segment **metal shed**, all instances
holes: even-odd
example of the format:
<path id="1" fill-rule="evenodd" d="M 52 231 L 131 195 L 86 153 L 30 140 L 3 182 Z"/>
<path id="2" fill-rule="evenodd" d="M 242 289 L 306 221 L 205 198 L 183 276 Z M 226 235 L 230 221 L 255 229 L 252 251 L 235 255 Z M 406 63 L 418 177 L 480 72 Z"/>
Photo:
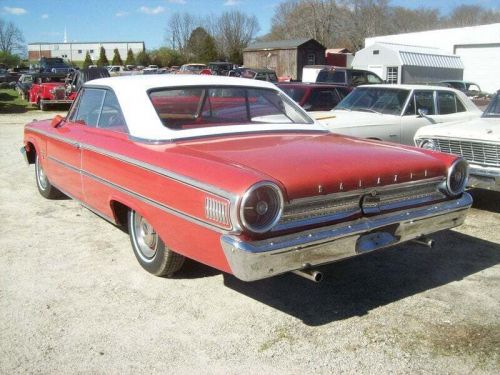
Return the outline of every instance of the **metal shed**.
<path id="1" fill-rule="evenodd" d="M 464 68 L 460 57 L 446 52 L 438 48 L 414 46 L 400 44 L 377 42 L 357 52 L 352 63 L 353 68 L 369 70 L 377 74 L 389 83 L 423 83 L 438 82 L 444 80 L 462 80 Z"/>
<path id="2" fill-rule="evenodd" d="M 243 54 L 244 65 L 248 67 L 261 68 L 267 68 L 275 70 L 278 76 L 288 76 L 295 80 L 301 80 L 303 65 L 312 65 L 325 64 L 325 52 L 326 48 L 314 39 L 294 39 L 292 40 L 283 40 L 267 42 L 257 42 L 244 49 Z"/>

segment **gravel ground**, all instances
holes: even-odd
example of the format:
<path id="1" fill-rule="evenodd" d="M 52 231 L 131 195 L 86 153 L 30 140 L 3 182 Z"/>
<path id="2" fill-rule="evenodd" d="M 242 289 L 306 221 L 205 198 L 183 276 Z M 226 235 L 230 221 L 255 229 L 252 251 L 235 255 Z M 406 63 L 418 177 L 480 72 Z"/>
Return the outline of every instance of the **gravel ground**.
<path id="1" fill-rule="evenodd" d="M 174 280 L 153 277 L 141 269 L 132 252 L 127 234 L 68 199 L 53 201 L 43 199 L 36 190 L 33 167 L 25 164 L 19 152 L 22 142 L 23 124 L 34 118 L 52 117 L 55 113 L 35 111 L 28 114 L 0 115 L 0 286 L 0 373 L 151 373 L 298 374 L 310 371 L 321 373 L 361 373 L 499 374 L 500 365 L 500 193 L 473 191 L 475 204 L 463 226 L 435 235 L 436 247 L 429 249 L 409 244 L 322 267 L 326 280 L 319 285 L 290 274 L 247 284 L 196 262 L 189 262 Z"/>

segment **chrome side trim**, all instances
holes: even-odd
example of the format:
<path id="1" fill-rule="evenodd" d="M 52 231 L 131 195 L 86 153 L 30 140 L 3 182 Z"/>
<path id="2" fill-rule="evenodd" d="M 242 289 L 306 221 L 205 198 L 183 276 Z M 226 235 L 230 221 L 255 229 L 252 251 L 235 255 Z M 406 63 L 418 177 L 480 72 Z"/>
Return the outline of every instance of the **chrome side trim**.
<path id="1" fill-rule="evenodd" d="M 47 157 L 52 161 L 57 163 L 62 166 L 75 172 L 85 176 L 134 198 L 161 210 L 168 213 L 184 219 L 190 222 L 216 231 L 220 233 L 230 233 L 229 229 L 221 227 L 214 223 L 209 223 L 183 212 L 144 196 L 131 190 L 127 189 L 108 180 L 102 178 L 95 175 L 79 169 L 62 161 L 51 157 Z M 60 190 L 70 197 L 74 198 L 55 185 Z M 80 202 L 82 200 L 74 199 Z M 82 203 L 82 205 L 86 205 Z"/>
<path id="2" fill-rule="evenodd" d="M 188 177 L 172 172 L 160 167 L 156 166 L 116 153 L 112 152 L 84 143 L 80 143 L 79 145 L 82 149 L 90 151 L 118 160 L 145 170 L 150 171 L 174 180 L 181 183 L 218 196 L 228 199 L 232 202 L 237 202 L 238 197 L 230 192 L 208 184 L 203 183 Z M 47 132 L 36 128 L 28 127 L 29 130 L 43 135 L 49 138 L 55 139 L 68 144 L 74 145 L 78 144 L 74 140 Z"/>
<path id="3" fill-rule="evenodd" d="M 245 281 L 251 281 L 270 277 L 287 272 L 328 263 L 405 242 L 426 235 L 460 225 L 464 222 L 466 214 L 472 203 L 472 198 L 467 192 L 460 197 L 456 199 L 407 210 L 371 217 L 365 217 L 352 221 L 258 241 L 245 241 L 237 236 L 225 235 L 221 236 L 221 244 L 232 272 L 235 276 Z"/>

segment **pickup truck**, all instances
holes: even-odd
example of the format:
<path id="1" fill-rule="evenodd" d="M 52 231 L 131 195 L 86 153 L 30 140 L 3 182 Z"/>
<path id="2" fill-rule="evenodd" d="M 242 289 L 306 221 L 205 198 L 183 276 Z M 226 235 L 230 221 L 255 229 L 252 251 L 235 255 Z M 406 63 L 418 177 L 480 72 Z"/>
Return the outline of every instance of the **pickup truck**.
<path id="1" fill-rule="evenodd" d="M 71 73 L 75 70 L 64 61 L 62 58 L 50 58 L 42 57 L 39 61 L 39 73 L 50 73 L 67 74 Z"/>

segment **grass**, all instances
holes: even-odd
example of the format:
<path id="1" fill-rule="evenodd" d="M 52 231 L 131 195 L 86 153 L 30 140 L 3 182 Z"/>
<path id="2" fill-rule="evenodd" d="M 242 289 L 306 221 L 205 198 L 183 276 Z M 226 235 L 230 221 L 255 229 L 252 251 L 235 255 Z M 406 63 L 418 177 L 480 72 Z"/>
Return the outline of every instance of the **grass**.
<path id="1" fill-rule="evenodd" d="M 0 89 L 0 114 L 15 113 L 25 113 L 32 110 L 36 109 L 35 107 L 30 105 L 27 101 L 21 99 L 17 91 L 13 89 Z"/>

